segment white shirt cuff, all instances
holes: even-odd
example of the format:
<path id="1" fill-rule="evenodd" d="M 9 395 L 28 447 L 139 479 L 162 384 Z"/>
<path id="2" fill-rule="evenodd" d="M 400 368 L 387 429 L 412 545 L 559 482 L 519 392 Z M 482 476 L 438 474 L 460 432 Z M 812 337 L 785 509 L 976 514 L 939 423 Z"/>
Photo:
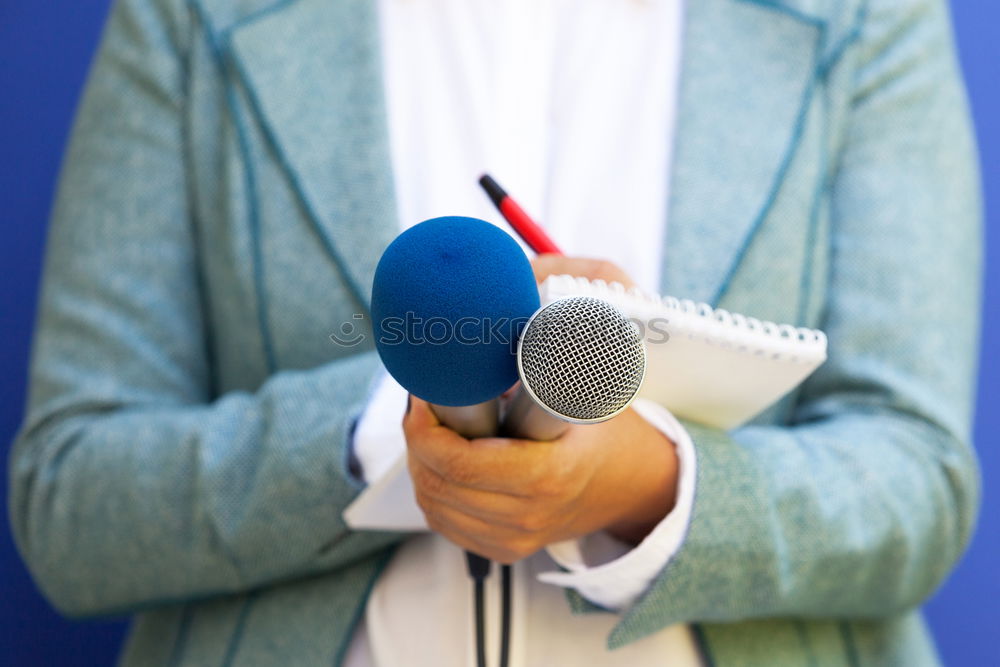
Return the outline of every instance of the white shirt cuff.
<path id="1" fill-rule="evenodd" d="M 359 468 L 358 474 L 368 485 L 343 512 L 344 521 L 354 530 L 410 531 L 428 531 L 425 517 L 416 502 L 411 479 L 407 467 L 405 439 L 401 424 L 407 401 L 407 392 L 386 373 L 379 381 L 371 395 L 368 403 L 355 428 L 352 442 L 354 458 Z"/>
<path id="2" fill-rule="evenodd" d="M 380 479 L 406 451 L 405 438 L 402 427 L 402 420 L 406 407 L 408 393 L 387 372 L 380 380 L 355 428 L 353 441 L 354 455 L 360 465 L 363 479 L 370 484 Z"/>
<path id="3" fill-rule="evenodd" d="M 682 546 L 691 518 L 697 465 L 694 445 L 687 431 L 666 408 L 648 399 L 638 398 L 632 403 L 636 412 L 668 437 L 675 444 L 679 465 L 677 497 L 673 510 L 634 548 L 601 531 L 581 538 L 552 544 L 547 549 L 550 556 L 569 572 L 545 572 L 538 575 L 539 581 L 574 589 L 590 601 L 610 610 L 618 611 L 633 604 Z"/>

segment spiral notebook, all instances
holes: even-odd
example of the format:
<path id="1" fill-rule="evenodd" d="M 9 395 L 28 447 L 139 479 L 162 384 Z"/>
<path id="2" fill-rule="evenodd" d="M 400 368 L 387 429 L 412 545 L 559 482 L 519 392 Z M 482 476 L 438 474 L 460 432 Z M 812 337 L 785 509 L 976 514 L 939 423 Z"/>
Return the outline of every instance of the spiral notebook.
<path id="1" fill-rule="evenodd" d="M 636 289 L 626 289 L 620 284 L 562 275 L 548 277 L 540 287 L 542 305 L 567 296 L 590 296 L 605 300 L 614 305 L 636 324 L 644 335 L 647 358 L 646 376 L 639 395 L 664 405 L 676 416 L 714 427 L 732 429 L 750 420 L 797 386 L 826 360 L 827 340 L 822 331 L 763 321 L 683 299 L 648 295 Z"/>

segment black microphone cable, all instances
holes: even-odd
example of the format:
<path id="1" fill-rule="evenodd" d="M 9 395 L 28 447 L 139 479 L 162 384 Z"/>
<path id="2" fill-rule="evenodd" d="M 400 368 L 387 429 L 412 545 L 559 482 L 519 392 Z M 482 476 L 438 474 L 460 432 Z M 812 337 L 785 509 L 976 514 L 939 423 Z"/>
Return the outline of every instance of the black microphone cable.
<path id="1" fill-rule="evenodd" d="M 468 571 L 474 585 L 474 602 L 477 667 L 486 667 L 485 648 L 485 581 L 491 570 L 491 561 L 471 552 L 466 551 Z"/>
<path id="2" fill-rule="evenodd" d="M 501 569 L 502 602 L 501 623 L 501 636 L 500 667 L 508 667 L 512 607 L 511 574 L 512 565 L 503 565 Z"/>
<path id="3" fill-rule="evenodd" d="M 486 667 L 485 608 L 485 580 L 489 576 L 492 564 L 488 559 L 467 551 L 466 555 L 469 574 L 473 581 L 477 667 Z M 512 608 L 512 574 L 510 565 L 502 565 L 501 572 L 501 639 L 499 667 L 508 667 Z"/>

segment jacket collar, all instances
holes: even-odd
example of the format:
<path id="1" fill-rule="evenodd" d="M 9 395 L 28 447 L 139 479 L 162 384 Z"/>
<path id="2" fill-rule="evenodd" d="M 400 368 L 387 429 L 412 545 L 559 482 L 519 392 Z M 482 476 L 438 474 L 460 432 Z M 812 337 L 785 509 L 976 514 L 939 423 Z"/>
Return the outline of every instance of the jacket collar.
<path id="1" fill-rule="evenodd" d="M 691 0 L 687 5 L 678 118 L 662 289 L 675 296 L 718 304 L 755 233 L 765 219 L 800 139 L 804 115 L 811 99 L 823 41 L 823 24 L 804 14 L 764 0 Z"/>
<path id="2" fill-rule="evenodd" d="M 759 226 L 767 215 L 795 151 L 823 58 L 826 24 L 814 6 L 822 0 L 688 0 L 677 128 L 662 291 L 717 304 Z M 251 99 L 257 119 L 264 128 L 332 258 L 367 300 L 376 263 L 397 229 L 380 57 L 377 6 L 368 0 L 284 0 L 226 29 L 221 41 Z"/>
<path id="3" fill-rule="evenodd" d="M 381 69 L 376 3 L 363 0 L 294 0 L 260 11 L 224 33 L 221 41 L 250 100 L 253 111 L 284 168 L 331 259 L 337 263 L 365 308 L 369 304 L 374 271 L 382 252 L 398 232 Z"/>

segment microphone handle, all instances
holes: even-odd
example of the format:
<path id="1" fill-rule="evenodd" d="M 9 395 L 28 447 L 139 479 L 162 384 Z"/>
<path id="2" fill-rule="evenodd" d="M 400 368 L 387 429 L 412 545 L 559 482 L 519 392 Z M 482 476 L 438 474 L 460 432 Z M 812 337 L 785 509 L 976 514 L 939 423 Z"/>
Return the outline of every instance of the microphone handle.
<path id="1" fill-rule="evenodd" d="M 499 427 L 499 400 L 493 399 L 483 403 L 467 406 L 443 406 L 431 404 L 431 408 L 441 423 L 467 438 L 488 437 L 496 435 Z M 480 655 L 484 650 L 482 600 L 483 582 L 491 571 L 491 562 L 484 557 L 466 550 L 467 568 L 470 576 L 476 583 L 477 620 L 477 644 Z"/>
<path id="2" fill-rule="evenodd" d="M 554 440 L 562 436 L 569 427 L 569 423 L 553 415 L 539 405 L 522 384 L 511 399 L 500 431 L 506 436 L 525 439 L 543 441 Z"/>
<path id="3" fill-rule="evenodd" d="M 431 404 L 431 408 L 441 423 L 447 426 L 463 437 L 470 439 L 484 437 L 491 437 L 497 434 L 499 419 L 499 403 L 496 398 L 483 403 L 466 406 L 443 406 Z"/>

